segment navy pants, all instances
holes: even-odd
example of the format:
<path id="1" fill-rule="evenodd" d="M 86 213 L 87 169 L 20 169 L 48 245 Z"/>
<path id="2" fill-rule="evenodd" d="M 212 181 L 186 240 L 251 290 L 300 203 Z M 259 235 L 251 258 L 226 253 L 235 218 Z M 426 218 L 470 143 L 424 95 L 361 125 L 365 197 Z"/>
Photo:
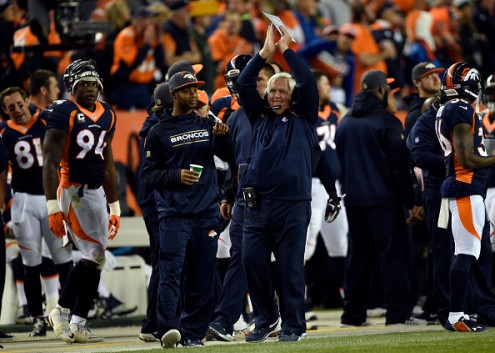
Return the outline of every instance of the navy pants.
<path id="1" fill-rule="evenodd" d="M 155 211 L 143 218 L 149 236 L 150 246 L 150 255 L 152 270 L 148 288 L 148 303 L 146 317 L 143 321 L 142 325 L 141 332 L 146 333 L 153 333 L 158 331 L 157 316 L 157 297 L 159 278 L 159 246 L 160 242 L 159 235 L 159 230 L 158 213 Z"/>
<path id="2" fill-rule="evenodd" d="M 411 272 L 409 248 L 404 214 L 401 210 L 391 207 L 364 207 L 346 206 L 349 228 L 349 240 L 344 281 L 344 309 L 341 319 L 342 323 L 352 325 L 359 325 L 365 322 L 367 318 L 366 310 L 374 264 L 378 265 L 384 296 L 384 305 L 387 310 L 386 315 L 386 324 L 392 324 L 403 323 L 410 318 L 415 301 L 411 287 Z"/>
<path id="3" fill-rule="evenodd" d="M 243 310 L 247 288 L 246 277 L 242 261 L 242 246 L 244 215 L 244 206 L 236 205 L 234 208 L 229 231 L 231 243 L 230 254 L 231 258 L 225 275 L 221 292 L 215 309 L 213 321 L 217 321 L 221 323 L 224 328 L 231 334 L 233 333 L 233 327 L 235 323 L 239 318 Z"/>
<path id="4" fill-rule="evenodd" d="M 183 339 L 202 339 L 205 335 L 214 307 L 214 287 L 216 272 L 216 256 L 218 241 L 217 237 L 209 237 L 210 231 L 218 228 L 218 217 L 198 217 L 194 218 L 178 217 L 164 217 L 159 220 L 160 244 L 159 266 L 160 274 L 158 289 L 158 310 L 157 314 L 159 333 L 162 334 L 171 329 L 178 329 L 181 333 Z M 181 287 L 181 276 L 184 270 L 184 276 L 183 284 Z M 181 297 L 184 298 L 182 307 Z"/>
<path id="5" fill-rule="evenodd" d="M 450 292 L 449 273 L 454 251 L 453 239 L 450 227 L 447 229 L 442 229 L 437 226 L 440 209 L 441 197 L 439 186 L 425 186 L 423 193 L 425 219 L 430 236 L 430 243 L 432 260 L 433 284 L 433 300 L 436 305 L 438 317 L 439 321 L 444 325 L 448 317 L 450 304 Z"/>
<path id="6" fill-rule="evenodd" d="M 260 199 L 256 211 L 246 206 L 243 237 L 243 262 L 246 273 L 248 287 L 253 306 L 255 318 L 255 324 L 257 328 L 264 328 L 274 323 L 279 315 L 279 310 L 273 296 L 273 284 L 271 280 L 271 252 L 273 251 L 276 260 L 275 275 L 279 278 L 280 284 L 279 294 L 280 314 L 282 321 L 282 330 L 286 332 L 292 332 L 300 336 L 305 332 L 304 293 L 304 254 L 306 239 L 306 234 L 311 214 L 311 208 L 310 201 L 287 201 Z"/>

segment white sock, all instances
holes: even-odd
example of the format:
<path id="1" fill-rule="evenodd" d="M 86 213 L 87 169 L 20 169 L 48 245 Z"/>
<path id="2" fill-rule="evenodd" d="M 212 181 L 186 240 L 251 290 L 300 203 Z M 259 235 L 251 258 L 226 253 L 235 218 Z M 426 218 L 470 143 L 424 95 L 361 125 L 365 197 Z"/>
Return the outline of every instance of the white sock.
<path id="1" fill-rule="evenodd" d="M 86 322 L 86 318 L 83 318 L 76 315 L 72 315 L 70 323 L 72 324 L 74 323 L 79 324 L 83 322 Z"/>
<path id="2" fill-rule="evenodd" d="M 99 294 L 102 298 L 106 298 L 110 297 L 110 292 L 106 286 L 104 285 L 103 281 L 100 280 L 98 288 L 98 292 Z"/>
<path id="3" fill-rule="evenodd" d="M 454 324 L 460 320 L 461 318 L 465 316 L 464 312 L 450 312 L 449 315 L 448 320 L 450 324 Z"/>
<path id="4" fill-rule="evenodd" d="M 17 296 L 18 298 L 19 306 L 27 305 L 27 300 L 26 295 L 24 289 L 24 281 L 16 281 Z"/>

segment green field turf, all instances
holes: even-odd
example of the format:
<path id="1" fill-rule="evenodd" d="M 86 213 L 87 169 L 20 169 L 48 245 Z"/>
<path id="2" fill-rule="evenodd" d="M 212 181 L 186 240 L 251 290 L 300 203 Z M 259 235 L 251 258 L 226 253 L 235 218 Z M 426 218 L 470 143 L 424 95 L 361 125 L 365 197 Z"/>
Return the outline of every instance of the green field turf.
<path id="1" fill-rule="evenodd" d="M 268 342 L 253 344 L 223 344 L 194 349 L 201 352 L 242 353 L 304 353 L 323 352 L 327 353 L 336 352 L 368 352 L 387 353 L 391 352 L 414 353 L 444 352 L 449 353 L 455 352 L 474 353 L 495 353 L 495 328 L 490 330 L 482 333 L 463 333 L 443 331 L 435 331 L 366 335 L 358 336 L 303 339 L 299 342 L 290 343 Z M 175 350 L 154 349 L 139 352 L 143 353 L 174 352 Z"/>

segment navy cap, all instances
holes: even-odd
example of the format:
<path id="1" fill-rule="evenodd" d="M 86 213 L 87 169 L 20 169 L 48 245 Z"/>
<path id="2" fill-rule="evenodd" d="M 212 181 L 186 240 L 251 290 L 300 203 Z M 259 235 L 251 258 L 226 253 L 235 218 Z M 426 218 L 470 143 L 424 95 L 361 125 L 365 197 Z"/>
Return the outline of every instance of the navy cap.
<path id="1" fill-rule="evenodd" d="M 204 81 L 198 81 L 196 77 L 191 73 L 186 71 L 182 71 L 175 74 L 170 78 L 169 83 L 169 89 L 170 93 L 192 86 L 200 86 L 204 84 Z"/>

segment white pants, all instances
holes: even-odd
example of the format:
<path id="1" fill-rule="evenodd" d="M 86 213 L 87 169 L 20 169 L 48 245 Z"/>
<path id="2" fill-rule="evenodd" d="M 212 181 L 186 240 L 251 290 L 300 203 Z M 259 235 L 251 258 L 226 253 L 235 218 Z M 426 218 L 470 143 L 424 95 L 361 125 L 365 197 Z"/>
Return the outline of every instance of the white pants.
<path id="1" fill-rule="evenodd" d="M 471 255 L 478 259 L 480 254 L 481 246 L 481 238 L 485 220 L 485 207 L 483 199 L 480 195 L 473 195 L 455 199 L 449 199 L 449 206 L 452 216 L 452 232 L 455 244 L 454 255 L 462 254 Z"/>
<path id="2" fill-rule="evenodd" d="M 71 252 L 69 248 L 63 247 L 62 239 L 56 237 L 50 232 L 46 203 L 46 199 L 44 195 L 34 195 L 16 192 L 13 195 L 11 211 L 13 231 L 18 243 L 24 265 L 33 267 L 41 264 L 43 251 L 43 240 L 45 241 L 55 265 L 71 261 Z"/>

